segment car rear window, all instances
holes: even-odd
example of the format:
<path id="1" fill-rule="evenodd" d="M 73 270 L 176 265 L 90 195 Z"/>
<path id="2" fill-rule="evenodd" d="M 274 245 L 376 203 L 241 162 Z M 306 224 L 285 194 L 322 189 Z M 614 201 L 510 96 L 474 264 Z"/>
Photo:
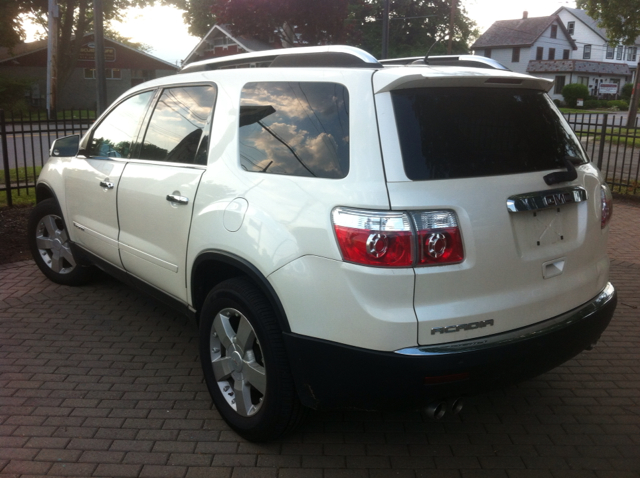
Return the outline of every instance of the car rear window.
<path id="1" fill-rule="evenodd" d="M 584 163 L 587 159 L 576 137 L 546 94 L 535 90 L 496 88 L 413 88 L 392 91 L 392 97 L 404 168 L 408 178 L 414 180 L 449 179 L 514 174 L 564 168 L 564 158 L 570 158 L 573 163 Z"/>

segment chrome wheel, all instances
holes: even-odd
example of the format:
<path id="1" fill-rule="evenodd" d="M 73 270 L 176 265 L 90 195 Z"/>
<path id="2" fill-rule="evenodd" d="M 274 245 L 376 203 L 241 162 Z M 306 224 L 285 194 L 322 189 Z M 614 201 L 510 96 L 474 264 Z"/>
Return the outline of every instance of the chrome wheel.
<path id="1" fill-rule="evenodd" d="M 73 256 L 70 246 L 69 238 L 62 219 L 58 215 L 50 214 L 41 218 L 37 225 L 35 235 L 37 249 L 45 265 L 58 274 L 67 274 L 72 272 L 76 266 L 76 262 Z"/>
<path id="2" fill-rule="evenodd" d="M 256 414 L 261 408 L 266 391 L 267 379 L 262 350 L 256 336 L 254 329 L 246 317 L 235 308 L 225 308 L 216 315 L 212 323 L 209 340 L 210 348 L 210 359 L 214 376 L 221 393 L 230 407 L 243 417 L 249 417 Z"/>

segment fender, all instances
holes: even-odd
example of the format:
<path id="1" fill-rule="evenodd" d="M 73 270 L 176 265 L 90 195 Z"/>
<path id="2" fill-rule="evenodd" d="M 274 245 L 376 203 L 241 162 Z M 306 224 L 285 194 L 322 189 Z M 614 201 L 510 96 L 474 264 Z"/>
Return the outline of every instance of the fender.
<path id="1" fill-rule="evenodd" d="M 203 251 L 197 256 L 192 266 L 190 283 L 191 287 L 191 301 L 194 308 L 199 311 L 206 296 L 213 286 L 227 279 L 243 275 L 249 277 L 252 281 L 265 295 L 276 312 L 278 323 L 283 333 L 290 333 L 291 329 L 282 303 L 268 280 L 253 264 L 241 257 L 221 250 L 212 249 Z M 216 268 L 214 274 L 202 276 L 205 269 L 201 268 L 208 262 Z"/>

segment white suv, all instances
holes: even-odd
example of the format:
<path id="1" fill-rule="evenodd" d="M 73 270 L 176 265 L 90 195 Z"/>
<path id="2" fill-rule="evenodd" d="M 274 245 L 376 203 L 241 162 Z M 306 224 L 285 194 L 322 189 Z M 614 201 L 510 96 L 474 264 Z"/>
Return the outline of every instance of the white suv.
<path id="1" fill-rule="evenodd" d="M 510 72 L 493 61 L 476 57 L 437 57 L 380 62 L 361 50 L 348 47 L 312 47 L 238 55 L 189 65 L 178 75 L 154 80 L 133 88 L 114 103 L 85 136 L 56 140 L 37 184 L 37 203 L 28 229 L 35 263 L 54 282 L 75 285 L 88 281 L 95 266 L 145 290 L 198 321 L 204 378 L 219 412 L 238 433 L 251 440 L 273 439 L 297 426 L 307 408 L 375 408 L 427 406 L 433 416 L 460 409 L 458 397 L 518 381 L 549 370 L 595 343 L 612 318 L 617 296 L 608 280 L 609 262 L 605 252 L 612 199 L 605 182 L 546 93 L 551 81 Z"/>

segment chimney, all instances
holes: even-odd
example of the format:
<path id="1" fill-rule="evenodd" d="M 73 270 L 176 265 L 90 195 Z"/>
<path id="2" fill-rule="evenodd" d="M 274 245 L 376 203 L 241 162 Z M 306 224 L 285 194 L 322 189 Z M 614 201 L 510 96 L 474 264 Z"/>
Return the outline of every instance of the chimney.
<path id="1" fill-rule="evenodd" d="M 528 18 L 528 11 L 523 11 L 523 17 L 521 18 L 526 19 Z"/>

